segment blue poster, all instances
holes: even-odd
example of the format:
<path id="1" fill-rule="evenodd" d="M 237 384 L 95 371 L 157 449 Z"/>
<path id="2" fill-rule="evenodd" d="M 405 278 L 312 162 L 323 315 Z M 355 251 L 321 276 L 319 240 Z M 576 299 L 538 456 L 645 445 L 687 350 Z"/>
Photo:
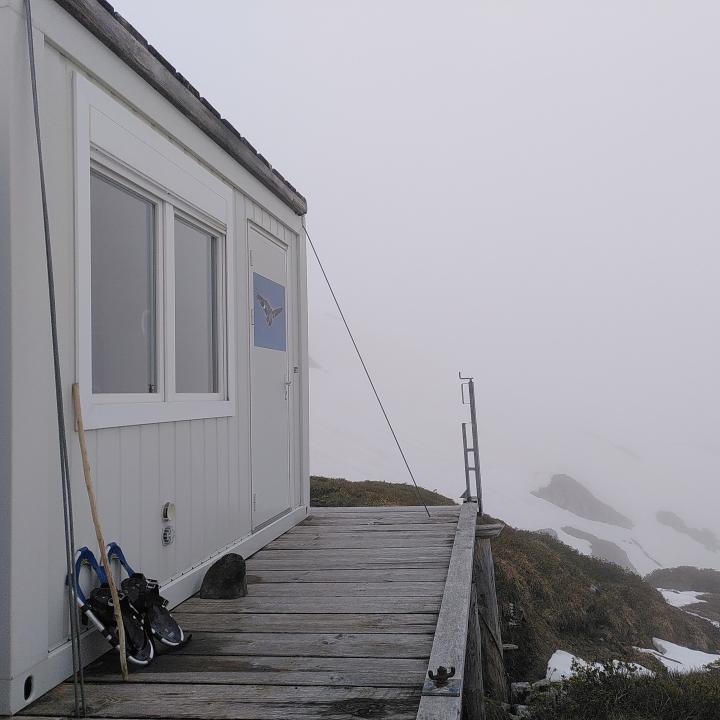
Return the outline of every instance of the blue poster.
<path id="1" fill-rule="evenodd" d="M 253 273 L 254 315 L 254 346 L 283 351 L 286 351 L 286 326 L 285 287 L 257 273 Z"/>

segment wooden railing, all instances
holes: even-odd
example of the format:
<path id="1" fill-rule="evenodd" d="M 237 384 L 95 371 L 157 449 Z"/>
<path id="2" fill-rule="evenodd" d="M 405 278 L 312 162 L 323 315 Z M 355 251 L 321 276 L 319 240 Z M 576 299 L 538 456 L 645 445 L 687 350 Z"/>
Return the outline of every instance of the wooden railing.
<path id="1" fill-rule="evenodd" d="M 501 638 L 490 540 L 502 531 L 503 525 L 478 525 L 477 503 L 467 502 L 461 508 L 428 668 L 417 716 L 419 720 L 485 720 L 485 695 L 502 702 L 509 699 L 503 661 L 503 647 Z"/>

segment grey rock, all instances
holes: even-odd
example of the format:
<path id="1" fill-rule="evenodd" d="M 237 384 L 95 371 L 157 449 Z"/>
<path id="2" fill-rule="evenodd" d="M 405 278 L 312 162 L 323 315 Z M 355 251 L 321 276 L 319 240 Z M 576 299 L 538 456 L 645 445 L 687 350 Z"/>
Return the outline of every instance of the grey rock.
<path id="1" fill-rule="evenodd" d="M 634 528 L 634 523 L 628 518 L 597 498 L 585 487 L 572 477 L 562 474 L 557 474 L 552 477 L 548 485 L 532 492 L 532 494 L 574 514 L 584 518 L 629 529 Z"/>
<path id="2" fill-rule="evenodd" d="M 207 571 L 203 580 L 199 596 L 204 599 L 236 599 L 247 595 L 246 563 L 242 556 L 234 553 L 228 553 L 215 562 Z"/>
<path id="3" fill-rule="evenodd" d="M 593 557 L 617 564 L 627 570 L 637 573 L 637 569 L 632 564 L 626 552 L 616 544 L 612 542 L 598 537 L 590 533 L 568 526 L 563 526 L 562 530 L 571 536 L 586 540 L 591 543 L 591 552 Z"/>
<path id="4" fill-rule="evenodd" d="M 670 527 L 676 531 L 690 537 L 711 552 L 720 552 L 720 539 L 709 529 L 699 529 L 688 526 L 683 519 L 674 512 L 666 511 L 657 511 L 656 516 L 658 522 Z"/>

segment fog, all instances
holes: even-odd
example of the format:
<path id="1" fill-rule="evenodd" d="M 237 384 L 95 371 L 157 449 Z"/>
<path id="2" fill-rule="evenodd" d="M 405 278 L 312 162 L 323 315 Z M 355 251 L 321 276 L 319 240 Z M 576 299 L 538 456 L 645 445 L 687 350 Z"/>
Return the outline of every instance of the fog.
<path id="1" fill-rule="evenodd" d="M 308 199 L 310 230 L 419 482 L 456 498 L 464 486 L 459 422 L 467 416 L 460 402 L 458 371 L 476 376 L 482 469 L 488 512 L 503 518 L 510 504 L 557 473 L 568 473 L 591 488 L 596 495 L 630 517 L 673 509 L 691 525 L 718 530 L 720 462 L 720 338 L 718 332 L 720 237 L 720 4 L 712 0 L 575 0 L 455 2 L 262 1 L 116 0 L 114 4 Z M 311 470 L 316 474 L 405 482 L 408 477 L 313 260 L 309 265 L 311 354 Z"/>

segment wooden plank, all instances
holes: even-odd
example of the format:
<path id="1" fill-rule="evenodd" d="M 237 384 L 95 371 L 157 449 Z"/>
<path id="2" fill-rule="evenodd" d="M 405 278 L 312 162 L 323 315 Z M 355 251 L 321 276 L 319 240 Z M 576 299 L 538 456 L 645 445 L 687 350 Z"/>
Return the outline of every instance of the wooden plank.
<path id="1" fill-rule="evenodd" d="M 487 533 L 477 533 L 474 561 L 474 575 L 478 601 L 483 648 L 483 666 L 484 688 L 488 696 L 499 702 L 507 702 L 509 698 L 509 690 L 505 672 L 499 614 L 497 601 L 491 543 Z"/>
<path id="2" fill-rule="evenodd" d="M 446 566 L 435 566 L 424 568 L 412 569 L 402 568 L 336 569 L 332 571 L 331 578 L 334 583 L 349 582 L 381 582 L 385 583 L 431 581 L 444 583 L 447 570 Z M 290 582 L 294 583 L 313 582 L 323 582 L 328 580 L 329 576 L 327 570 L 307 569 L 277 570 L 255 570 L 247 575 L 248 584 L 253 586 L 263 583 Z M 255 594 L 252 586 L 249 594 Z"/>
<path id="3" fill-rule="evenodd" d="M 367 613 L 329 614 L 292 614 L 186 613 L 174 612 L 173 615 L 185 630 L 191 632 L 251 632 L 255 633 L 274 632 L 305 633 L 391 633 L 434 634 L 438 614 L 430 613 L 394 614 L 389 615 Z"/>
<path id="4" fill-rule="evenodd" d="M 254 672 L 250 671 L 234 672 L 214 671 L 205 664 L 193 671 L 163 672 L 154 667 L 152 671 L 138 675 L 131 675 L 129 682 L 138 684 L 161 683 L 170 683 L 176 685 L 187 685 L 195 683 L 199 676 L 204 684 L 227 685 L 326 686 L 382 688 L 387 687 L 402 687 L 413 688 L 417 693 L 423 682 L 425 669 L 408 674 L 381 675 L 376 670 L 347 672 L 339 672 L 335 670 L 312 672 L 282 670 L 278 672 Z M 107 683 L 124 682 L 118 673 L 114 676 L 105 676 L 101 680 L 93 676 L 86 678 L 85 683 L 103 682 Z M 421 659 L 423 666 L 426 661 Z"/>
<path id="5" fill-rule="evenodd" d="M 394 707 L 399 707 L 404 712 L 417 704 L 417 689 L 406 688 L 326 687 L 271 686 L 265 685 L 151 684 L 97 683 L 86 686 L 86 698 L 90 716 L 117 718 L 129 717 L 150 718 L 164 717 L 227 720 L 241 718 L 256 720 L 320 717 L 325 718 L 372 717 L 371 709 L 383 707 L 392 712 Z M 24 710 L 26 715 L 73 715 L 73 689 L 71 684 L 63 684 Z M 278 715 L 279 710 L 283 710 L 285 715 Z M 383 714 L 384 720 L 391 715 Z"/>
<path id="6" fill-rule="evenodd" d="M 289 582 L 263 583 L 249 585 L 249 597 L 269 597 L 276 598 L 293 597 L 356 597 L 367 596 L 380 597 L 403 596 L 410 597 L 429 596 L 441 598 L 444 591 L 445 581 L 406 582 L 332 582 Z M 326 579 L 333 580 L 332 575 L 328 578 L 326 573 Z"/>
<path id="7" fill-rule="evenodd" d="M 420 524 L 432 527 L 438 524 L 443 524 L 457 520 L 457 515 L 451 514 L 439 515 L 429 519 L 425 516 L 420 515 L 396 514 L 369 514 L 365 513 L 353 515 L 309 515 L 305 521 L 309 524 L 319 524 L 340 526 L 345 525 L 406 524 Z"/>
<path id="8" fill-rule="evenodd" d="M 148 668 L 141 668 L 130 674 L 130 683 L 182 683 L 193 684 L 201 680 L 203 684 L 336 685 L 351 687 L 410 687 L 419 688 L 422 684 L 426 663 L 423 659 L 255 657 L 227 657 L 181 656 L 170 654 L 159 656 Z M 109 655 L 89 667 L 85 674 L 85 682 L 121 682 L 122 678 L 117 671 L 117 659 Z"/>
<path id="9" fill-rule="evenodd" d="M 311 514 L 326 515 L 348 515 L 353 514 L 394 513 L 409 514 L 416 513 L 427 517 L 425 507 L 421 505 L 417 506 L 388 505 L 386 506 L 373 506 L 355 507 L 351 506 L 343 507 L 335 507 L 313 506 L 309 509 Z M 444 513 L 449 514 L 459 515 L 462 505 L 439 505 L 435 506 L 427 506 L 431 517 Z"/>
<path id="10" fill-rule="evenodd" d="M 413 701 L 400 701 L 378 702 L 367 699 L 340 702 L 334 704 L 310 703 L 301 705 L 278 703 L 268 703 L 236 706 L 228 715 L 210 715 L 206 720 L 220 720 L 224 718 L 228 720 L 319 720 L 348 720 L 359 717 L 380 718 L 384 720 L 415 720 L 417 708 L 417 699 Z M 67 720 L 68 714 L 47 716 L 14 715 L 15 720 Z M 148 716 L 128 715 L 126 716 L 112 716 L 114 720 L 144 720 Z M 169 717 L 160 712 L 152 717 L 157 718 Z M 206 717 L 197 715 L 188 717 L 197 719 Z M 88 714 L 87 717 L 99 717 Z M 102 717 L 112 717 L 107 715 Z"/>
<path id="11" fill-rule="evenodd" d="M 304 705 L 273 703 L 256 703 L 235 709 L 228 720 L 319 720 L 348 720 L 359 717 L 381 718 L 385 720 L 414 720 L 417 709 L 417 699 L 413 702 L 403 702 L 379 703 L 369 700 L 357 700 L 352 702 L 337 703 L 337 706 L 315 703 Z M 63 720 L 67 720 L 68 715 L 13 715 L 13 720 Z M 146 720 L 135 715 L 120 717 L 113 716 L 113 720 Z M 220 716 L 212 716 L 212 720 L 219 720 Z M 168 717 L 163 715 L 156 715 L 152 717 Z M 88 714 L 87 717 L 99 717 Z"/>
<path id="12" fill-rule="evenodd" d="M 423 558 L 417 561 L 405 559 L 379 557 L 333 558 L 326 558 L 321 561 L 315 561 L 309 557 L 304 559 L 280 559 L 264 556 L 260 559 L 248 561 L 248 571 L 253 572 L 260 570 L 336 570 L 349 569 L 360 570 L 365 569 L 369 570 L 386 568 L 411 569 L 446 570 L 448 566 L 448 559 L 436 558 Z"/>
<path id="13" fill-rule="evenodd" d="M 425 523 L 403 523 L 381 522 L 358 524 L 337 523 L 314 518 L 302 522 L 287 532 L 286 536 L 315 533 L 326 534 L 392 532 L 433 532 L 454 535 L 456 525 L 456 521 Z"/>
<path id="14" fill-rule="evenodd" d="M 342 528 L 365 527 L 370 528 L 388 526 L 396 526 L 406 524 L 410 526 L 421 525 L 428 529 L 440 528 L 444 529 L 447 524 L 451 523 L 457 519 L 450 517 L 443 519 L 436 519 L 432 521 L 423 521 L 422 518 L 413 518 L 411 522 L 408 522 L 403 518 L 397 516 L 387 517 L 356 517 L 348 518 L 311 516 L 304 521 L 303 527 L 319 527 L 334 528 L 337 532 Z"/>
<path id="15" fill-rule="evenodd" d="M 296 527 L 280 537 L 287 539 L 303 539 L 321 538 L 345 540 L 351 537 L 362 538 L 387 538 L 411 536 L 421 539 L 425 537 L 454 537 L 454 529 L 452 525 L 434 526 L 428 526 L 416 529 L 408 529 L 400 525 L 378 525 L 372 524 L 364 528 L 360 527 L 351 532 L 347 532 L 345 527 L 338 525 L 328 526 L 320 525 Z"/>
<path id="16" fill-rule="evenodd" d="M 204 600 L 197 597 L 190 598 L 177 608 L 177 612 L 214 613 L 301 613 L 321 614 L 344 613 L 370 613 L 374 614 L 401 613 L 437 613 L 440 607 L 440 597 L 328 597 L 324 598 L 314 597 L 280 598 L 250 596 L 233 600 Z"/>
<path id="17" fill-rule="evenodd" d="M 214 633 L 198 632 L 193 635 L 192 643 L 174 652 L 178 655 L 200 655 L 211 656 L 238 655 L 324 657 L 429 658 L 433 638 L 427 634 L 357 633 L 305 633 L 301 634 L 281 633 Z"/>
<path id="18" fill-rule="evenodd" d="M 424 549 L 415 550 L 411 548 L 339 549 L 297 550 L 262 550 L 247 560 L 247 571 L 252 574 L 257 570 L 314 570 L 379 568 L 388 566 L 416 568 L 423 568 L 435 565 L 447 568 L 450 556 L 450 547 L 446 548 Z"/>
<path id="19" fill-rule="evenodd" d="M 352 534 L 348 533 L 330 537 L 297 536 L 293 537 L 283 536 L 267 545 L 265 550 L 294 549 L 361 549 L 384 548 L 407 548 L 426 549 L 451 547 L 454 536 L 447 534 L 440 535 L 427 533 L 401 533 L 397 532 L 388 534 Z"/>
<path id="20" fill-rule="evenodd" d="M 370 522 L 374 520 L 381 520 L 385 521 L 392 520 L 397 523 L 414 522 L 429 523 L 441 521 L 447 522 L 458 517 L 457 512 L 439 512 L 427 517 L 424 512 L 378 511 L 372 509 L 364 510 L 360 509 L 350 512 L 338 513 L 318 512 L 314 509 L 310 509 L 308 519 L 336 520 L 346 522 Z"/>
<path id="21" fill-rule="evenodd" d="M 437 548 L 382 548 L 337 548 L 333 549 L 321 548 L 314 550 L 310 549 L 290 550 L 271 550 L 264 548 L 248 559 L 248 564 L 258 560 L 286 560 L 290 561 L 303 560 L 309 560 L 319 564 L 326 560 L 344 560 L 350 562 L 356 559 L 363 560 L 383 560 L 387 562 L 395 562 L 399 560 L 412 560 L 417 563 L 426 560 L 438 560 L 446 563 L 450 560 L 451 547 L 441 547 Z"/>
<path id="22" fill-rule="evenodd" d="M 454 682 L 460 686 L 460 696 L 428 696 L 424 695 L 421 699 L 417 716 L 417 720 L 459 720 L 462 707 L 462 692 L 471 594 L 473 557 L 475 541 L 475 530 L 477 518 L 477 505 L 473 503 L 465 503 L 461 509 L 455 540 L 448 570 L 445 590 L 439 615 L 428 668 L 433 671 L 437 671 L 438 667 L 455 668 Z"/>
<path id="23" fill-rule="evenodd" d="M 464 720 L 486 720 L 484 688 L 482 666 L 482 640 L 475 584 L 472 583 L 471 591 L 469 617 L 466 652 L 463 678 L 462 701 L 462 712 Z"/>

